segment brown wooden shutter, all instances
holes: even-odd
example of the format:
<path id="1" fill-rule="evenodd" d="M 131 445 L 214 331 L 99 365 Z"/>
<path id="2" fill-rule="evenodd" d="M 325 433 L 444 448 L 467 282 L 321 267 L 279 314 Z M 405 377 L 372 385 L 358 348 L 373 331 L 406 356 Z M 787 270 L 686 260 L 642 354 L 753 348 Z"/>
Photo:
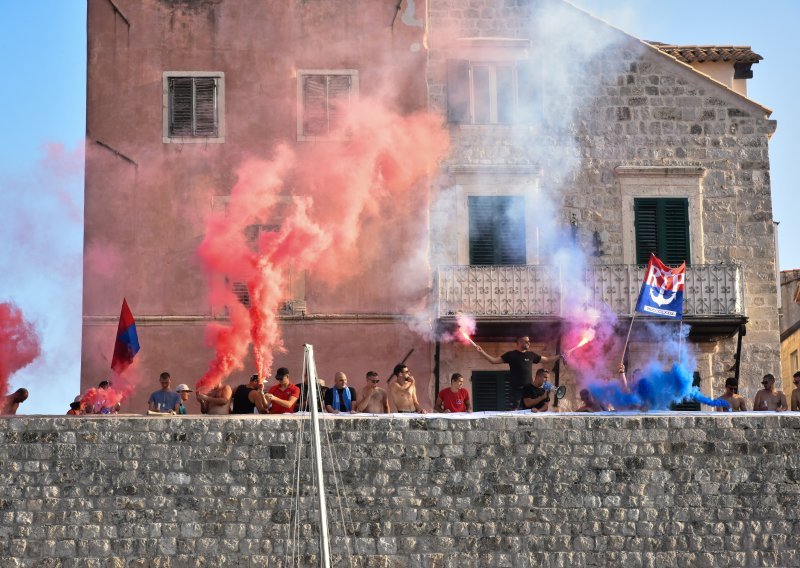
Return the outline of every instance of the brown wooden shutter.
<path id="1" fill-rule="evenodd" d="M 455 123 L 470 123 L 470 118 L 469 69 L 469 63 L 465 60 L 447 60 L 447 90 L 448 122 Z"/>
<path id="2" fill-rule="evenodd" d="M 352 75 L 331 75 L 327 77 L 328 93 L 328 130 L 330 131 L 339 127 L 341 123 L 341 117 L 347 109 L 351 101 L 352 83 Z"/>
<path id="3" fill-rule="evenodd" d="M 202 137 L 212 137 L 217 136 L 218 131 L 217 118 L 217 80 L 214 78 L 205 78 L 199 77 L 194 79 L 195 97 L 194 105 L 195 115 L 194 135 Z"/>
<path id="4" fill-rule="evenodd" d="M 169 136 L 193 136 L 193 82 L 191 77 L 173 77 L 169 79 Z"/>
<path id="5" fill-rule="evenodd" d="M 309 136 L 322 136 L 326 135 L 328 131 L 327 104 L 327 85 L 326 76 L 322 75 L 305 75 L 303 78 L 303 84 L 302 88 L 303 94 L 303 134 Z"/>

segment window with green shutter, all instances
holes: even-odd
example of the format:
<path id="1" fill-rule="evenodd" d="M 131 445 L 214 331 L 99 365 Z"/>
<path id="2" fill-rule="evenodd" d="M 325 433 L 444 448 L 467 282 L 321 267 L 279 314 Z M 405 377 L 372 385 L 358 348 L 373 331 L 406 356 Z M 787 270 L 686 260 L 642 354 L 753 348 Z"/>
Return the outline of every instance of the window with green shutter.
<path id="1" fill-rule="evenodd" d="M 524 213 L 525 205 L 524 196 L 468 196 L 469 222 L 469 257 L 471 265 L 519 265 L 526 264 L 526 238 Z"/>
<path id="2" fill-rule="evenodd" d="M 685 260 L 687 265 L 691 264 L 688 207 L 688 198 L 636 198 L 634 202 L 636 243 L 636 263 L 642 265 L 647 264 L 652 252 L 668 266 L 678 266 Z"/>
<path id="3" fill-rule="evenodd" d="M 512 409 L 510 381 L 509 371 L 472 371 L 471 379 L 472 383 L 472 390 L 473 408 L 475 412 L 486 411 L 504 411 Z M 519 403 L 515 400 L 514 405 Z"/>

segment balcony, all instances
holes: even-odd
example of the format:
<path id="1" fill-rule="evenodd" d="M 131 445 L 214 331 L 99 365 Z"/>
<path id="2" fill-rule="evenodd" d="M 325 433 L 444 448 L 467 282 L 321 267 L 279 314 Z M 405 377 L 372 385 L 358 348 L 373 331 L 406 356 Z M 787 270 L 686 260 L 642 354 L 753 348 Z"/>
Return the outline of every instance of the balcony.
<path id="1" fill-rule="evenodd" d="M 453 317 L 458 313 L 469 313 L 479 320 L 524 320 L 534 318 L 558 319 L 563 315 L 565 299 L 575 302 L 567 292 L 574 291 L 581 302 L 589 305 L 604 303 L 619 316 L 632 316 L 644 275 L 644 268 L 636 265 L 596 265 L 585 267 L 577 283 L 573 278 L 566 279 L 558 267 L 541 265 L 497 266 L 440 266 L 437 275 L 439 318 Z M 728 320 L 733 326 L 745 321 L 742 272 L 740 266 L 731 263 L 687 266 L 684 299 L 684 320 Z"/>

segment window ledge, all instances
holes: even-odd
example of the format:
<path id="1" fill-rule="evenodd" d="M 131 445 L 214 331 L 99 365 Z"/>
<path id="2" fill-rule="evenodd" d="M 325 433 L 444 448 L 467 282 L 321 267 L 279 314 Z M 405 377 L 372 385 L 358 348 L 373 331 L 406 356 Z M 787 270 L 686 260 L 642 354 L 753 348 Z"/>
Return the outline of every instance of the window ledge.
<path id="1" fill-rule="evenodd" d="M 165 144 L 175 143 L 182 144 L 217 144 L 226 142 L 224 137 L 163 137 L 162 140 Z"/>

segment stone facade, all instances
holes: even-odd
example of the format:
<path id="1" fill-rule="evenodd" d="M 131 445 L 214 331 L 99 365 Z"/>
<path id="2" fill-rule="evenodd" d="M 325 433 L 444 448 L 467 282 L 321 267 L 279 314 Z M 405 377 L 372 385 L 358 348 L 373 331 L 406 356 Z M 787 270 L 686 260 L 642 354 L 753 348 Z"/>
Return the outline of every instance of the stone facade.
<path id="1" fill-rule="evenodd" d="M 431 105 L 447 115 L 448 58 L 476 61 L 532 62 L 541 79 L 532 124 L 449 124 L 454 147 L 438 186 L 449 200 L 432 228 L 434 244 L 456 234 L 462 245 L 436 248 L 432 265 L 466 264 L 467 221 L 451 213 L 477 185 L 483 195 L 525 193 L 537 203 L 528 216 L 528 227 L 535 227 L 543 249 L 556 250 L 560 244 L 543 242 L 545 236 L 573 223 L 586 264 L 633 264 L 632 197 L 672 196 L 689 198 L 692 262 L 696 264 L 737 263 L 743 268 L 745 312 L 748 320 L 740 367 L 740 390 L 750 398 L 764 373 L 780 374 L 775 245 L 770 192 L 768 141 L 776 127 L 769 110 L 731 90 L 659 50 L 559 2 L 474 0 L 466 7 L 450 0 L 429 0 L 430 45 L 428 75 Z M 705 392 L 718 394 L 735 360 L 737 337 L 715 337 L 693 345 Z M 464 182 L 464 170 L 473 169 L 475 182 Z M 529 264 L 545 255 L 528 253 Z M 619 359 L 609 359 L 609 377 Z M 552 352 L 554 340 L 542 353 Z M 596 235 L 601 246 L 592 245 Z"/>
<path id="2" fill-rule="evenodd" d="M 332 418 L 324 422 L 343 472 L 339 488 L 327 479 L 335 566 L 792 566 L 800 564 L 797 501 L 800 488 L 800 417 L 792 414 L 719 414 L 714 415 L 488 416 L 464 419 Z M 0 566 L 287 566 L 300 420 L 260 418 L 67 418 L 17 417 L 0 420 Z M 316 564 L 315 498 L 308 486 L 310 463 L 305 458 L 301 471 L 301 566 Z M 345 494 L 349 541 L 343 540 L 336 491 Z M 349 544 L 352 565 L 343 553 Z"/>

